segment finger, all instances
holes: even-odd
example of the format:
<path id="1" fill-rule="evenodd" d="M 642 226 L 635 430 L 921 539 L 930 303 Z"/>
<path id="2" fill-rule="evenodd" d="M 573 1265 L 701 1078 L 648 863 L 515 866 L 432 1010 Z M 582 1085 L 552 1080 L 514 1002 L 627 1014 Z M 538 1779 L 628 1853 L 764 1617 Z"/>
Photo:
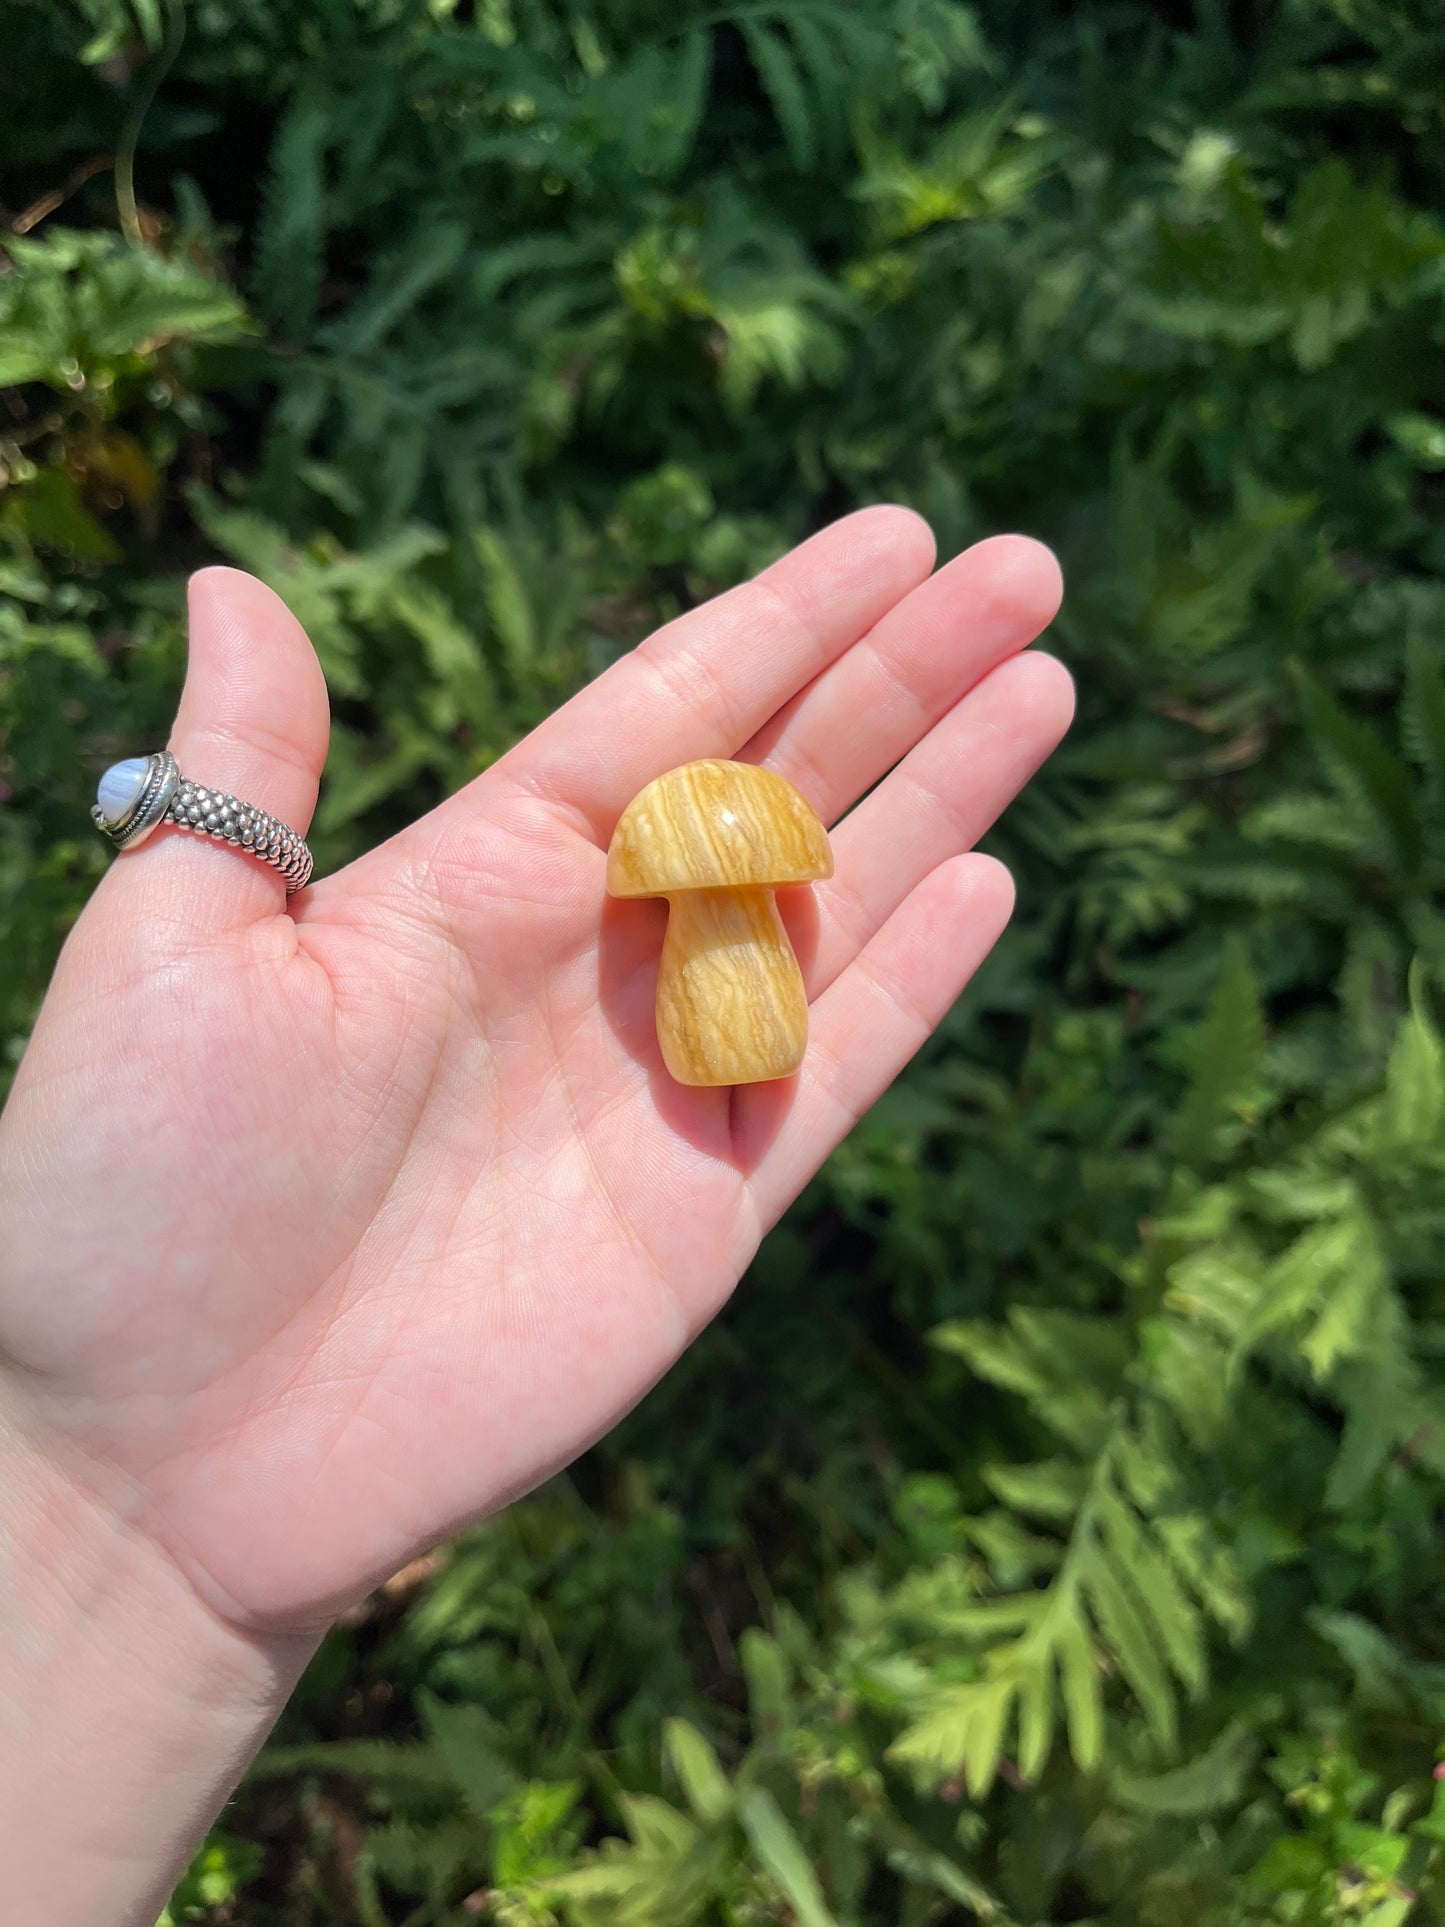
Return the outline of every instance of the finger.
<path id="1" fill-rule="evenodd" d="M 976 544 L 931 576 L 884 615 L 868 635 L 797 695 L 740 753 L 742 760 L 765 762 L 800 788 L 827 822 L 832 822 L 904 755 L 966 692 L 999 663 L 1029 645 L 1058 613 L 1063 583 L 1056 559 L 1045 546 L 1025 536 L 1003 535 Z"/>
<path id="2" fill-rule="evenodd" d="M 184 777 L 257 806 L 304 835 L 310 823 L 329 736 L 329 709 L 324 676 L 305 632 L 281 599 L 257 579 L 233 568 L 213 567 L 198 572 L 189 582 L 188 671 L 169 744 Z M 114 866 L 117 887 L 147 891 L 152 907 L 196 928 L 223 928 L 273 913 L 286 903 L 285 882 L 277 871 L 234 848 L 164 825 Z"/>
<path id="3" fill-rule="evenodd" d="M 1014 901 L 1012 878 L 995 859 L 973 854 L 951 858 L 920 883 L 869 944 L 811 1010 L 808 1054 L 796 1084 L 755 1085 L 738 1091 L 735 1127 L 743 1149 L 774 1134 L 752 1180 L 761 1221 L 771 1225 L 868 1108 L 877 1100 L 939 1024 L 1007 924 Z"/>
<path id="4" fill-rule="evenodd" d="M 827 989 L 921 881 L 947 859 L 971 848 L 1015 797 L 1066 734 L 1074 712 L 1074 684 L 1067 670 L 1054 657 L 1030 651 L 1001 663 L 935 727 L 886 780 L 833 831 L 834 877 L 813 887 L 819 932 L 807 973 L 810 999 Z"/>
<path id="5" fill-rule="evenodd" d="M 648 781 L 673 766 L 702 757 L 733 755 L 777 709 L 851 646 L 931 570 L 934 552 L 932 536 L 922 518 L 901 507 L 879 506 L 859 511 L 824 529 L 753 579 L 665 626 L 591 684 L 496 766 L 492 777 L 509 778 L 579 816 L 593 840 L 605 843 L 627 803 Z"/>

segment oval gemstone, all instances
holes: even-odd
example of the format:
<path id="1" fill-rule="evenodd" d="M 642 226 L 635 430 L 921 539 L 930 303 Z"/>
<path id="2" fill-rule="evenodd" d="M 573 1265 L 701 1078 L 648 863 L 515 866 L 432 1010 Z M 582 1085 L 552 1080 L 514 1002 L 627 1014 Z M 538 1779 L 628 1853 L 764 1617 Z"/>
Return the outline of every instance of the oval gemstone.
<path id="1" fill-rule="evenodd" d="M 108 824 L 115 825 L 122 820 L 138 798 L 145 782 L 149 764 L 148 757 L 129 758 L 108 768 L 100 779 L 97 792 L 97 803 Z"/>

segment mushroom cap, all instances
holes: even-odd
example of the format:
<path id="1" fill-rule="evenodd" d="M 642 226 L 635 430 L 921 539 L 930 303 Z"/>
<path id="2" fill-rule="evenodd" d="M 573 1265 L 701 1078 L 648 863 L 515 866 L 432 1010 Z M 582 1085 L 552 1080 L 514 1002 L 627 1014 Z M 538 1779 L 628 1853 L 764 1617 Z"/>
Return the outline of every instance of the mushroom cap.
<path id="1" fill-rule="evenodd" d="M 607 889 L 613 897 L 638 898 L 704 888 L 774 886 L 811 881 L 833 875 L 833 859 L 824 825 L 804 797 L 783 777 L 754 765 L 710 758 L 675 768 L 654 780 L 635 797 L 617 824 L 608 852 Z"/>

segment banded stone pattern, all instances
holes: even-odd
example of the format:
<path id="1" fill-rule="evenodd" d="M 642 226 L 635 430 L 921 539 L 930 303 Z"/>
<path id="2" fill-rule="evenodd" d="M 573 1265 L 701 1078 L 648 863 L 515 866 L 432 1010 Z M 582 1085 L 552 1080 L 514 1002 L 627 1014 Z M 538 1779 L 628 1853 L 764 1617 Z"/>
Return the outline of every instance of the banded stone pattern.
<path id="1" fill-rule="evenodd" d="M 608 850 L 607 889 L 615 897 L 643 897 L 699 888 L 777 886 L 824 879 L 833 875 L 833 860 L 825 828 L 810 804 L 790 782 L 766 768 L 727 760 L 704 758 L 658 776 L 632 800 L 617 825 Z"/>
<path id="2" fill-rule="evenodd" d="M 784 1078 L 798 1071 L 807 1046 L 808 1008 L 804 981 L 773 897 L 775 887 L 829 878 L 834 862 L 824 824 L 802 794 L 782 777 L 764 768 L 721 759 L 703 759 L 664 773 L 639 792 L 622 815 L 608 849 L 606 887 L 613 897 L 667 896 L 670 909 L 657 986 L 656 1028 L 664 1063 L 675 1081 L 690 1086 L 729 1086 Z"/>
<path id="3" fill-rule="evenodd" d="M 305 887 L 312 874 L 313 858 L 302 836 L 265 812 L 228 794 L 181 779 L 164 820 L 251 853 L 278 870 L 286 882 L 288 895 Z"/>

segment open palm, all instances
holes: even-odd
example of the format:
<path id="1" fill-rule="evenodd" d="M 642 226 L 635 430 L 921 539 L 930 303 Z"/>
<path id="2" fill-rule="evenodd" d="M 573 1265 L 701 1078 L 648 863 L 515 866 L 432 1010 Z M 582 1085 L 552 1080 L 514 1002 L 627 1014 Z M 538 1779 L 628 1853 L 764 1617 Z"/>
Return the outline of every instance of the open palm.
<path id="1" fill-rule="evenodd" d="M 1067 728 L 1072 688 L 1057 662 L 1023 650 L 1056 611 L 1059 575 L 1047 551 L 1020 537 L 986 541 L 931 576 L 932 540 L 908 511 L 879 507 L 838 522 L 753 581 L 668 626 L 600 678 L 475 783 L 387 844 L 286 904 L 274 872 L 170 830 L 113 865 L 70 939 L 0 1127 L 0 1340 L 26 1428 L 170 1553 L 217 1612 L 251 1628 L 314 1625 L 423 1545 L 525 1489 L 597 1436 L 638 1398 L 723 1303 L 768 1227 L 938 1022 L 1008 920 L 1012 886 L 997 863 L 965 854 Z M 635 791 L 676 763 L 717 755 L 764 761 L 794 781 L 834 829 L 835 878 L 784 905 L 812 1002 L 810 1051 L 798 1078 L 728 1092 L 675 1086 L 662 1069 L 651 1016 L 665 905 L 606 900 L 604 848 Z M 251 577 L 211 569 L 192 582 L 191 665 L 172 744 L 184 772 L 306 827 L 326 749 L 326 694 L 311 647 L 281 603 Z"/>

